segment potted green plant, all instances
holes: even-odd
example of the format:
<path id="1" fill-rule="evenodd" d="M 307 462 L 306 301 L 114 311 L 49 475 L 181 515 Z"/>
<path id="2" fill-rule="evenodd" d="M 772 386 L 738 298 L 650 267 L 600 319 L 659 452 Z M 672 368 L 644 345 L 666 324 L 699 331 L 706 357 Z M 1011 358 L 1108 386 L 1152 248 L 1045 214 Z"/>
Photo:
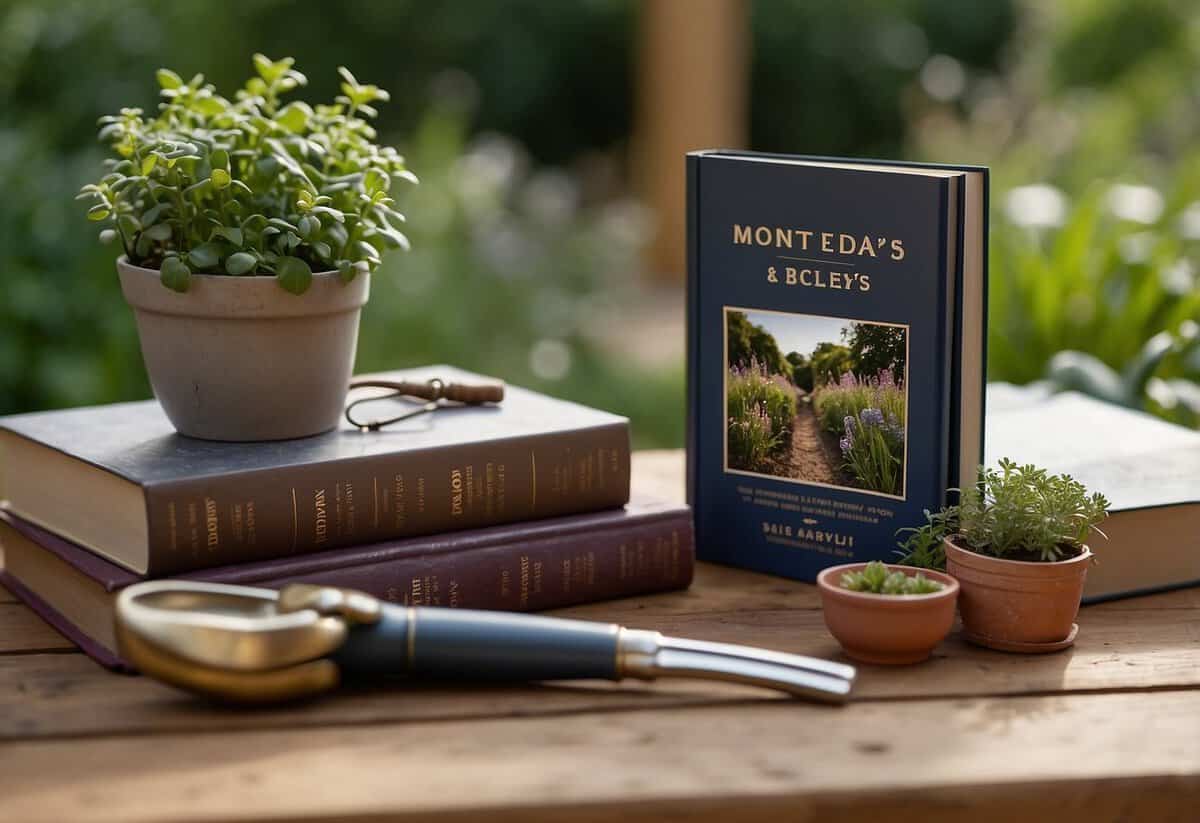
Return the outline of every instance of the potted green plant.
<path id="1" fill-rule="evenodd" d="M 849 657 L 866 662 L 888 664 L 908 664 L 925 660 L 949 632 L 953 624 L 959 585 L 951 576 L 936 571 L 916 572 L 874 561 L 830 567 L 819 573 L 817 581 L 822 600 L 825 623 Z"/>
<path id="2" fill-rule="evenodd" d="M 117 267 L 123 294 L 135 313 L 144 359 L 154 392 L 176 429 L 185 435 L 218 440 L 273 440 L 313 435 L 337 426 L 353 366 L 360 314 L 369 294 L 369 277 L 386 249 L 408 246 L 390 190 L 393 180 L 417 181 L 394 148 L 378 145 L 370 119 L 389 94 L 342 69 L 341 95 L 329 106 L 280 99 L 307 81 L 288 58 L 276 61 L 254 55 L 255 74 L 230 101 L 198 75 L 187 82 L 166 68 L 156 74 L 163 100 L 155 117 L 133 107 L 101 119 L 100 137 L 115 153 L 100 181 L 83 187 L 80 197 L 92 201 L 87 218 L 104 225 L 100 239 L 123 246 Z"/>
<path id="3" fill-rule="evenodd" d="M 1053 475 L 1035 466 L 1000 460 L 998 469 L 980 469 L 980 482 L 961 491 L 959 502 L 929 515 L 927 524 L 910 532 L 902 547 L 906 554 L 902 562 L 922 566 L 943 566 L 962 585 L 959 606 L 965 638 L 977 644 L 1006 651 L 1047 652 L 1065 648 L 1073 643 L 1077 628 L 1075 624 L 1091 554 L 1086 539 L 1107 515 L 1108 501 L 1099 493 L 1089 494 L 1083 485 L 1066 475 Z"/>

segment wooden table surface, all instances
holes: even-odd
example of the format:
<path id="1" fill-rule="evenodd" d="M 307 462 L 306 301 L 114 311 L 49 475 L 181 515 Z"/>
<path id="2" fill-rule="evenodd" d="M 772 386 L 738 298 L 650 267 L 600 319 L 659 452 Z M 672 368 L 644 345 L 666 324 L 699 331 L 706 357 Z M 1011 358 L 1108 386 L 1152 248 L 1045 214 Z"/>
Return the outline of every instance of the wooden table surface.
<path id="1" fill-rule="evenodd" d="M 92 662 L 0 589 L 0 820 L 474 820 L 747 820 L 1001 821 L 1042 819 L 1061 821 L 1200 821 L 1200 592 L 1192 589 L 1083 609 L 1077 646 L 1059 655 L 1028 657 L 979 650 L 952 635 L 926 664 L 896 668 L 862 666 L 856 698 L 846 707 L 815 706 L 732 685 L 695 683 L 546 685 L 506 688 L 416 686 L 351 692 L 272 710 L 230 710 L 208 705 L 143 678 L 110 674 Z M 824 626 L 814 586 L 702 564 L 690 591 L 573 608 L 562 613 L 711 640 L 750 643 L 793 652 L 840 657 Z M 635 486 L 667 496 L 682 497 L 682 455 L 672 452 L 637 455 Z"/>

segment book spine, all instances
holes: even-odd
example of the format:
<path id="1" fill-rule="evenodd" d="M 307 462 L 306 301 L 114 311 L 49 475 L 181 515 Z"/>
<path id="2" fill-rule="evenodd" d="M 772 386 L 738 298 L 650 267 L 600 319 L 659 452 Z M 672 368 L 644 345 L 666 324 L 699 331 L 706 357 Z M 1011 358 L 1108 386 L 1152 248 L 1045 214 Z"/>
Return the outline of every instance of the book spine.
<path id="1" fill-rule="evenodd" d="M 554 536 L 456 552 L 392 558 L 375 563 L 255 582 L 254 585 L 276 588 L 296 581 L 357 589 L 397 604 L 519 611 L 536 611 L 688 587 L 694 571 L 694 541 L 690 512 L 623 527 L 565 536 Z"/>
<path id="2" fill-rule="evenodd" d="M 196 478 L 146 488 L 150 553 L 148 574 L 159 575 L 288 556 L 340 547 L 619 507 L 629 500 L 630 442 L 628 423 L 623 421 L 611 425 L 496 440 L 484 445 L 475 443 L 260 471 Z M 369 436 L 403 437 L 403 433 L 383 433 Z"/>

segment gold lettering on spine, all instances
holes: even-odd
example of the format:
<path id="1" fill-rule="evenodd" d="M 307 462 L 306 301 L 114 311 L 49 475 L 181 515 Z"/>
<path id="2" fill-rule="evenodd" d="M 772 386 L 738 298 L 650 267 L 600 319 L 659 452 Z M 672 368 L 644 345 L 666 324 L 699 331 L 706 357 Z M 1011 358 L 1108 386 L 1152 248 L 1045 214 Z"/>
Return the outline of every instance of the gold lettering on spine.
<path id="1" fill-rule="evenodd" d="M 530 561 L 528 556 L 522 555 L 519 560 L 519 602 L 522 610 L 527 609 L 529 604 L 530 586 Z"/>
<path id="2" fill-rule="evenodd" d="M 211 551 L 218 550 L 220 540 L 219 533 L 219 524 L 216 501 L 210 497 L 205 497 L 204 502 L 206 541 L 207 548 Z"/>
<path id="3" fill-rule="evenodd" d="M 451 513 L 452 517 L 460 517 L 463 513 L 463 505 L 464 489 L 463 474 L 461 470 L 457 468 L 453 468 L 450 472 L 450 491 Z"/>
<path id="4" fill-rule="evenodd" d="M 314 509 L 315 513 L 314 526 L 315 545 L 321 545 L 327 541 L 328 535 L 328 512 L 325 489 L 318 489 L 314 494 Z"/>

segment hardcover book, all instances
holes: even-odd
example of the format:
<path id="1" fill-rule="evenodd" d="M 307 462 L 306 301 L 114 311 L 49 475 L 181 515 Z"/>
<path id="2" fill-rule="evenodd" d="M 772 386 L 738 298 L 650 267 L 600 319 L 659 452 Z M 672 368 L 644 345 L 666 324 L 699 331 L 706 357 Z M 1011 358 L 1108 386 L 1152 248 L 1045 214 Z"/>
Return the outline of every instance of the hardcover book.
<path id="1" fill-rule="evenodd" d="M 0 417 L 0 501 L 12 512 L 65 537 L 134 572 L 161 575 L 392 539 L 619 507 L 629 500 L 630 438 L 627 419 L 511 386 L 501 405 L 450 407 L 372 432 L 361 432 L 344 422 L 339 430 L 298 441 L 229 443 L 195 440 L 176 433 L 155 401 Z M 424 369 L 379 375 L 385 379 L 475 381 L 480 377 L 442 365 Z"/>
<path id="2" fill-rule="evenodd" d="M 535 611 L 688 587 L 694 563 L 691 511 L 684 505 L 635 500 L 626 508 L 308 554 L 298 557 L 227 566 L 181 575 L 186 579 L 275 588 L 297 581 L 358 589 L 388 601 L 404 604 L 520 611 Z M 5 560 L 0 580 L 51 624 L 104 666 L 121 667 L 113 633 L 112 612 L 115 597 L 123 587 L 145 579 L 15 515 L 0 512 L 0 546 Z"/>
<path id="3" fill-rule="evenodd" d="M 1110 517 L 1099 525 L 1105 536 L 1095 535 L 1088 540 L 1096 558 L 1088 570 L 1083 601 L 1089 603 L 1200 584 L 1200 433 L 1147 415 L 1071 392 L 1050 396 L 1036 389 L 993 383 L 988 389 L 988 464 L 995 465 L 1001 457 L 1038 465 L 1054 473 L 1065 473 L 1110 499 Z"/>
<path id="4" fill-rule="evenodd" d="M 688 155 L 689 341 L 688 493 L 695 512 L 698 556 L 704 559 L 812 581 L 821 569 L 838 563 L 895 559 L 896 530 L 923 523 L 923 510 L 937 508 L 961 478 L 972 477 L 982 457 L 988 176 L 986 168 L 876 162 L 709 150 Z"/>

